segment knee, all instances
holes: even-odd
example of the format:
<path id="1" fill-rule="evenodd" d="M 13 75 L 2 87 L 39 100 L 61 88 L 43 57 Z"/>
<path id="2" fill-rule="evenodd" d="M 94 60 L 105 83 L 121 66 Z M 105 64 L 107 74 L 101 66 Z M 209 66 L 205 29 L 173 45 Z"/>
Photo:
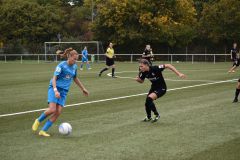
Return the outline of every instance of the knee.
<path id="1" fill-rule="evenodd" d="M 151 97 L 147 97 L 145 102 L 145 106 L 149 106 L 153 103 L 153 99 Z"/>
<path id="2" fill-rule="evenodd" d="M 56 110 L 55 115 L 58 116 L 62 113 L 61 112 L 60 110 Z"/>
<path id="3" fill-rule="evenodd" d="M 47 115 L 52 114 L 56 112 L 56 108 L 50 108 L 44 113 Z"/>

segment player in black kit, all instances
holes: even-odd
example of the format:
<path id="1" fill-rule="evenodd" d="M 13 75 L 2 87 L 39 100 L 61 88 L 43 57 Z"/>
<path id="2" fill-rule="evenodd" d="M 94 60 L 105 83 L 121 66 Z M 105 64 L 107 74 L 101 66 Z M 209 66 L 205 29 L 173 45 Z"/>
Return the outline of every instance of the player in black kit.
<path id="1" fill-rule="evenodd" d="M 239 61 L 238 52 L 239 52 L 237 47 L 237 43 L 235 43 L 234 42 L 233 47 L 231 50 L 231 60 L 233 61 L 233 65 L 232 68 L 227 72 L 231 73 L 234 73 L 236 71 L 234 69 L 239 66 Z"/>
<path id="2" fill-rule="evenodd" d="M 163 77 L 162 72 L 165 68 L 172 70 L 175 73 L 181 78 L 185 78 L 185 75 L 178 71 L 175 67 L 170 64 L 165 64 L 157 66 L 151 66 L 147 60 L 145 59 L 141 59 L 139 63 L 139 67 L 140 71 L 138 76 L 137 76 L 135 80 L 140 83 L 143 83 L 145 78 L 149 79 L 150 80 L 152 84 L 146 99 L 145 106 L 145 108 L 147 116 L 143 121 L 147 122 L 148 121 L 156 122 L 160 117 L 160 115 L 157 110 L 153 101 L 160 97 L 161 97 L 166 93 L 167 89 L 167 87 L 165 81 Z M 153 111 L 154 115 L 154 116 L 153 120 L 151 116 L 151 111 Z"/>
<path id="3" fill-rule="evenodd" d="M 152 65 L 151 59 L 152 61 L 153 59 L 153 54 L 152 49 L 150 45 L 146 45 L 145 49 L 142 55 L 142 59 L 144 59 L 148 60 L 149 64 Z"/>

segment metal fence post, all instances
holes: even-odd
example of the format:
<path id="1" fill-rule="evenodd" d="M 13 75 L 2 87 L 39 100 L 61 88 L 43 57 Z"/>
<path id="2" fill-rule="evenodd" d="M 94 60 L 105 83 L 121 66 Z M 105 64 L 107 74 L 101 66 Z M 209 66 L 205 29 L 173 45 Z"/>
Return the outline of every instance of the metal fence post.
<path id="1" fill-rule="evenodd" d="M 192 53 L 192 65 L 194 62 L 194 55 Z"/>

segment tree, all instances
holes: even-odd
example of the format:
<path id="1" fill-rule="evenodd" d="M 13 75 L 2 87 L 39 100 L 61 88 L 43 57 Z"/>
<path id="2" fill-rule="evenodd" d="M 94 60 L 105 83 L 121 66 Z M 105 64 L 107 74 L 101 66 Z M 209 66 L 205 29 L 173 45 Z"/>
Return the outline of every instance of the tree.
<path id="1" fill-rule="evenodd" d="M 56 7 L 47 5 L 48 6 L 42 6 L 37 3 L 33 2 L 24 1 L 6 0 L 0 7 L 0 19 L 4 19 L 4 21 L 0 21 L 0 34 L 4 40 L 20 40 L 24 43 L 33 42 L 41 42 L 52 39 L 58 33 L 62 30 L 61 24 L 63 24 L 62 14 L 61 10 Z"/>
<path id="2" fill-rule="evenodd" d="M 196 23 L 196 13 L 195 9 L 193 5 L 193 1 L 185 0 L 165 0 L 161 1 L 145 0 L 119 0 L 121 1 L 113 0 L 109 0 L 107 1 L 96 1 L 97 9 L 97 17 L 94 22 L 93 29 L 95 33 L 96 38 L 104 38 L 104 41 L 115 41 L 115 43 L 123 44 L 123 43 L 136 41 L 140 42 L 146 42 L 167 43 L 171 45 L 180 44 L 184 45 L 190 42 L 195 36 L 195 28 L 193 27 Z"/>
<path id="3" fill-rule="evenodd" d="M 219 2 L 211 4 L 205 4 L 204 7 L 200 21 L 200 28 L 201 34 L 203 34 L 205 38 L 211 39 L 213 42 L 218 43 L 218 42 L 235 41 L 240 39 L 240 31 L 238 27 L 240 24 L 240 10 L 239 12 L 240 5 L 240 1 L 236 0 L 220 0 Z"/>

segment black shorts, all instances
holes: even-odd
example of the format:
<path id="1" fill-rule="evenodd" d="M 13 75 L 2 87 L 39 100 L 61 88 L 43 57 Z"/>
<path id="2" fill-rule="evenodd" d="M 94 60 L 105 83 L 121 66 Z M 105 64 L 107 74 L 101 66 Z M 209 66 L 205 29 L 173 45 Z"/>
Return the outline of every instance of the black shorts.
<path id="1" fill-rule="evenodd" d="M 149 91 L 148 95 L 152 94 L 150 93 L 155 93 L 157 96 L 157 98 L 161 97 L 166 93 L 167 89 L 165 88 L 160 88 L 152 87 Z"/>
<path id="2" fill-rule="evenodd" d="M 234 59 L 232 60 L 233 62 L 233 66 L 239 66 L 239 59 Z"/>
<path id="3" fill-rule="evenodd" d="M 114 65 L 114 60 L 115 59 L 106 57 L 106 64 L 107 66 L 111 66 Z"/>

